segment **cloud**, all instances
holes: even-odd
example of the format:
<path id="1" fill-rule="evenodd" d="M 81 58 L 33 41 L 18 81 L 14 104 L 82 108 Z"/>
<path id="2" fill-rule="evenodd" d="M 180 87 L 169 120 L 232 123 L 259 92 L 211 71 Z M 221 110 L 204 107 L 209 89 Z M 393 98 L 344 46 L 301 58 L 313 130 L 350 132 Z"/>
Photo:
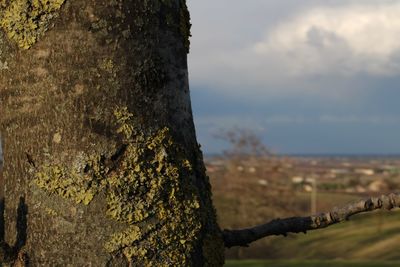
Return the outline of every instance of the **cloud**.
<path id="1" fill-rule="evenodd" d="M 263 59 L 279 60 L 281 66 L 285 68 L 290 75 L 304 75 L 327 74 L 353 75 L 359 73 L 365 73 L 378 76 L 395 75 L 400 74 L 400 42 L 398 37 L 400 33 L 400 3 L 387 3 L 382 5 L 354 5 L 338 7 L 326 7 L 314 8 L 279 25 L 274 29 L 266 34 L 265 38 L 253 46 L 253 51 Z"/>
<path id="2" fill-rule="evenodd" d="M 190 55 L 189 65 L 191 82 L 198 88 L 207 87 L 234 95 L 253 95 L 259 97 L 283 97 L 304 94 L 319 94 L 323 97 L 336 98 L 341 102 L 366 85 L 363 77 L 384 78 L 400 74 L 400 3 L 396 1 L 327 1 L 297 1 L 294 9 L 291 1 L 279 1 L 279 7 L 270 7 L 265 4 L 273 1 L 254 1 L 253 4 L 221 1 L 220 5 L 229 4 L 230 8 L 224 12 L 219 12 L 214 3 L 198 1 L 193 9 L 193 25 L 192 51 Z"/>
<path id="3" fill-rule="evenodd" d="M 398 105 L 400 76 L 400 0 L 285 0 L 276 1 L 264 0 L 234 0 L 202 1 L 188 0 L 193 23 L 189 67 L 194 114 L 200 142 L 204 144 L 205 152 L 219 152 L 223 146 L 212 137 L 220 130 L 237 126 L 255 130 L 268 144 L 282 152 L 293 153 L 398 153 L 400 146 L 398 139 L 400 132 L 400 110 Z"/>

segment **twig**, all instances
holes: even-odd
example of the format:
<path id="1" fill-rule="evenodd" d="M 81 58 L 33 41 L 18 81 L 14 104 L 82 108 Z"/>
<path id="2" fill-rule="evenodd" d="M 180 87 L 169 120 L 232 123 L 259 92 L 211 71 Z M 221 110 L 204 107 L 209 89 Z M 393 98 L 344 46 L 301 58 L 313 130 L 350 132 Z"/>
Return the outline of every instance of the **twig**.
<path id="1" fill-rule="evenodd" d="M 324 228 L 334 224 L 336 224 L 348 219 L 352 216 L 359 213 L 367 212 L 379 209 L 390 210 L 397 207 L 400 207 L 400 194 L 383 195 L 376 198 L 370 198 L 366 200 L 362 200 L 348 205 L 341 208 L 335 208 L 333 211 L 305 217 L 294 217 L 283 219 L 275 219 L 265 224 L 246 229 L 234 230 L 223 230 L 223 236 L 225 247 L 242 246 L 247 246 L 251 243 L 262 238 L 273 235 L 282 235 L 286 236 L 289 233 L 305 233 L 310 230 L 314 230 Z"/>

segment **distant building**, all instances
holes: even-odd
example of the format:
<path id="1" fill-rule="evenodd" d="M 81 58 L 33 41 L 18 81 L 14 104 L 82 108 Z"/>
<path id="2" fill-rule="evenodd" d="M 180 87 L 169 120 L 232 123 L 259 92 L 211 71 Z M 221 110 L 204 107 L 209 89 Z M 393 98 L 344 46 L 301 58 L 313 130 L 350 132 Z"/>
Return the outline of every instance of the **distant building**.
<path id="1" fill-rule="evenodd" d="M 305 184 L 303 188 L 304 190 L 304 191 L 308 192 L 312 192 L 313 191 L 313 187 L 311 185 L 307 184 L 306 185 Z"/>
<path id="2" fill-rule="evenodd" d="M 292 183 L 297 184 L 299 184 L 303 182 L 304 180 L 305 179 L 301 176 L 295 176 L 293 177 L 292 178 Z"/>
<path id="3" fill-rule="evenodd" d="M 248 171 L 251 173 L 255 173 L 256 172 L 256 168 L 254 167 L 249 167 Z"/>
<path id="4" fill-rule="evenodd" d="M 355 169 L 354 173 L 355 171 L 355 173 L 364 175 L 371 176 L 375 174 L 375 171 L 372 169 Z"/>
<path id="5" fill-rule="evenodd" d="M 267 186 L 268 185 L 268 181 L 264 179 L 259 179 L 258 182 L 259 185 L 263 186 Z"/>
<path id="6" fill-rule="evenodd" d="M 389 188 L 388 184 L 383 180 L 381 179 L 379 180 L 377 180 L 370 183 L 368 187 L 368 190 L 372 192 L 380 192 L 387 191 Z"/>

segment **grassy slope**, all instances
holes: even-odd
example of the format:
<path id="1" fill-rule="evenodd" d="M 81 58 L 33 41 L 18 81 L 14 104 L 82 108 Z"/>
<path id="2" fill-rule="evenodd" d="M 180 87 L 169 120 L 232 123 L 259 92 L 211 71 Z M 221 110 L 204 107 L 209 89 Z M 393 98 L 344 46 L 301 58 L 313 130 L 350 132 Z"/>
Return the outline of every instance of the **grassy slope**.
<path id="1" fill-rule="evenodd" d="M 354 216 L 350 221 L 306 234 L 290 235 L 286 237 L 269 237 L 254 243 L 248 248 L 234 248 L 227 250 L 226 255 L 228 259 L 267 259 L 274 260 L 273 263 L 266 261 L 271 266 L 336 266 L 400 266 L 400 262 L 389 265 L 384 265 L 383 261 L 400 261 L 400 251 L 397 246 L 400 242 L 400 211 L 374 213 Z M 214 202 L 217 209 L 220 224 L 222 228 L 233 229 L 242 228 L 263 223 L 275 218 L 279 218 L 308 215 L 310 210 L 310 193 L 280 190 L 281 185 L 272 183 L 267 186 L 261 186 L 258 179 L 262 178 L 273 182 L 278 181 L 283 177 L 272 179 L 269 173 L 258 173 L 254 174 L 233 172 L 227 172 L 227 174 L 219 176 L 215 174 L 210 178 L 213 185 Z M 318 211 L 327 211 L 332 210 L 334 206 L 340 206 L 361 198 L 365 198 L 365 195 L 318 191 Z M 227 266 L 268 266 L 260 262 L 243 262 L 235 263 L 229 262 Z M 353 261 L 365 261 L 358 264 Z M 342 260 L 346 262 L 352 261 L 346 265 Z M 287 260 L 283 263 L 279 259 Z"/>
<path id="2" fill-rule="evenodd" d="M 274 246 L 275 248 L 275 257 L 282 258 L 313 259 L 356 259 L 363 260 L 367 259 L 388 260 L 400 260 L 400 250 L 397 248 L 400 243 L 400 212 L 384 213 L 379 213 L 360 215 L 352 220 L 329 228 L 295 236 L 291 238 L 275 238 Z"/>
<path id="3" fill-rule="evenodd" d="M 242 248 L 241 255 L 248 258 L 255 257 L 261 257 L 279 259 L 322 259 L 377 260 L 400 260 L 400 251 L 397 246 L 400 244 L 400 211 L 393 212 L 380 212 L 371 214 L 359 215 L 350 221 L 324 229 L 313 231 L 306 234 L 290 235 L 287 237 L 272 237 L 257 242 L 249 248 Z"/>
<path id="4" fill-rule="evenodd" d="M 288 237 L 270 237 L 256 242 L 248 248 L 234 248 L 229 250 L 227 254 L 228 258 L 259 258 L 282 259 L 326 259 L 331 260 L 335 259 L 356 260 L 400 260 L 400 250 L 397 248 L 400 243 L 400 211 L 393 211 L 391 212 L 374 212 L 370 214 L 363 214 L 355 216 L 349 221 L 328 228 L 310 232 L 306 234 L 289 235 Z M 225 222 L 239 220 L 247 221 L 247 226 L 250 221 L 254 221 L 252 218 L 239 216 L 235 217 L 235 212 L 226 212 L 221 219 Z M 325 200 L 328 199 L 333 203 L 341 205 L 352 200 L 348 195 L 336 196 L 325 195 Z M 220 202 L 219 208 L 227 208 L 227 203 Z M 360 197 L 353 197 L 357 199 Z"/>

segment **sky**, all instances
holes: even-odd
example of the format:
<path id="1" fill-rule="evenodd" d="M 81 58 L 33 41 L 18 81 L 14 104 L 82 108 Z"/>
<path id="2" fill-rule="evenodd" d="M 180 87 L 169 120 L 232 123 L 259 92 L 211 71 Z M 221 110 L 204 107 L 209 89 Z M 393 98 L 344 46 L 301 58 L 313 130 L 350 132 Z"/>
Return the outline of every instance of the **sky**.
<path id="1" fill-rule="evenodd" d="M 192 21 L 191 51 L 189 55 L 189 75 L 194 116 L 198 140 L 206 154 L 219 153 L 227 148 L 227 144 L 214 137 L 222 131 L 237 128 L 249 129 L 259 136 L 272 151 L 283 154 L 400 154 L 400 0 L 195 0 L 188 0 Z"/>

